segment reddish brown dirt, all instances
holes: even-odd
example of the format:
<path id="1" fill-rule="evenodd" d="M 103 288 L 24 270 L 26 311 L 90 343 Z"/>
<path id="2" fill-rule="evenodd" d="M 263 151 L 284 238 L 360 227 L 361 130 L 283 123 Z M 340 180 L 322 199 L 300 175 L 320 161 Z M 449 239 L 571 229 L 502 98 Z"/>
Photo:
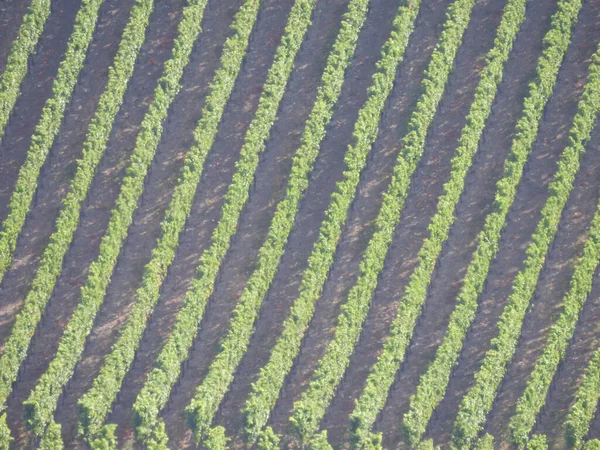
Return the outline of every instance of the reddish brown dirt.
<path id="1" fill-rule="evenodd" d="M 547 106 L 529 162 L 526 167 L 515 201 L 508 216 L 499 251 L 491 267 L 484 291 L 480 298 L 480 307 L 447 390 L 448 394 L 437 409 L 435 417 L 430 424 L 428 436 L 444 446 L 448 444 L 460 400 L 472 383 L 474 373 L 479 367 L 485 351 L 489 348 L 489 342 L 497 333 L 497 328 L 489 325 L 497 322 L 512 288 L 512 282 L 517 271 L 521 270 L 526 248 L 539 219 L 539 213 L 547 198 L 547 186 L 555 173 L 557 161 L 567 142 L 568 133 L 587 74 L 587 60 L 595 50 L 595 44 L 586 38 L 592 30 L 593 21 L 589 9 L 582 11 L 580 21 L 574 30 L 573 41 L 559 74 L 559 82 Z M 540 324 L 529 325 L 526 335 L 532 346 L 539 345 Z M 522 392 L 519 388 L 524 373 L 505 378 L 512 381 L 504 387 L 506 391 Z M 547 291 L 540 295 L 544 300 L 541 314 L 550 315 L 552 299 Z M 594 209 L 593 201 L 592 208 L 577 204 L 578 212 L 590 220 Z M 588 165 L 598 167 L 600 154 L 593 160 L 584 160 L 584 167 Z M 564 254 L 553 252 L 559 262 L 564 262 Z M 585 187 L 594 176 L 588 173 L 588 180 L 579 180 Z M 563 221 L 562 229 L 570 229 L 573 223 Z M 529 363 L 532 355 L 528 353 L 521 358 Z M 562 247 L 571 248 L 574 242 L 568 241 Z M 561 278 L 551 276 L 557 284 Z M 499 440 L 503 440 L 498 434 L 492 433 Z M 541 303 L 534 299 L 532 303 Z M 551 256 L 550 265 L 554 261 Z"/>
<path id="2" fill-rule="evenodd" d="M 443 184 L 449 177 L 450 160 L 453 154 L 472 100 L 486 51 L 491 47 L 494 37 L 493 33 L 484 33 L 488 29 L 495 29 L 500 20 L 503 2 L 479 2 L 474 10 L 470 25 L 465 33 L 464 42 L 457 55 L 447 89 L 431 129 L 421 163 L 415 174 L 398 229 L 388 256 L 378 289 L 373 299 L 372 307 L 350 367 L 324 420 L 323 427 L 328 430 L 329 441 L 337 448 L 349 442 L 348 429 L 348 416 L 354 406 L 354 401 L 360 394 L 369 370 L 375 360 L 396 310 L 400 293 L 415 265 L 417 253 L 427 232 L 427 224 L 434 212 Z M 476 36 L 486 36 L 477 40 Z"/>
<path id="3" fill-rule="evenodd" d="M 401 423 L 403 414 L 407 411 L 409 398 L 418 383 L 419 377 L 434 356 L 437 347 L 443 338 L 449 317 L 454 305 L 453 300 L 458 293 L 461 280 L 476 244 L 476 237 L 491 206 L 496 182 L 501 175 L 503 163 L 510 146 L 512 132 L 522 105 L 522 98 L 526 92 L 526 84 L 535 66 L 535 55 L 539 54 L 544 29 L 540 24 L 545 24 L 554 7 L 554 2 L 539 2 L 528 10 L 528 16 L 515 43 L 515 48 L 506 66 L 505 75 L 480 145 L 481 149 L 466 180 L 466 188 L 456 209 L 456 219 L 433 276 L 426 305 L 416 329 L 404 363 L 390 392 L 389 400 L 376 425 L 376 431 L 384 431 L 384 446 L 391 448 L 402 443 Z"/>
<path id="4" fill-rule="evenodd" d="M 436 4 L 426 9 L 405 56 L 405 62 L 401 64 L 395 89 L 390 97 L 382 123 L 380 137 L 372 150 L 342 237 L 330 277 L 316 306 L 317 312 L 305 339 L 301 353 L 283 390 L 282 395 L 272 415 L 272 420 L 276 429 L 283 430 L 287 424 L 293 401 L 297 400 L 331 337 L 331 327 L 339 311 L 339 307 L 357 274 L 359 260 L 357 256 L 364 250 L 372 231 L 372 222 L 378 212 L 380 195 L 387 186 L 393 163 L 397 154 L 399 137 L 405 128 L 410 112 L 410 106 L 417 100 L 419 80 L 408 75 L 423 72 L 428 54 L 432 51 L 435 31 L 430 25 L 439 23 L 445 6 Z M 364 102 L 364 97 L 357 99 L 357 93 L 364 95 L 364 90 L 355 86 L 354 82 L 368 87 L 379 54 L 373 50 L 376 44 L 378 49 L 388 37 L 390 28 L 382 29 L 381 23 L 390 23 L 392 16 L 388 11 L 397 9 L 397 4 L 386 3 L 373 4 L 371 13 L 359 40 L 355 61 L 348 71 L 348 75 L 340 101 L 339 114 L 343 113 L 348 101 L 352 101 L 352 120 L 341 123 L 335 115 L 322 151 L 327 152 L 332 142 L 337 143 L 340 162 L 350 140 L 350 134 L 358 111 Z M 309 190 L 298 217 L 296 230 L 314 230 L 315 234 L 310 247 L 305 242 L 305 234 L 292 234 L 290 244 L 302 258 L 300 263 L 295 255 L 290 269 L 286 267 L 285 257 L 271 294 L 271 298 L 289 298 L 288 302 L 295 300 L 302 271 L 293 276 L 297 281 L 286 286 L 279 279 L 289 281 L 291 271 L 304 268 L 326 208 L 334 185 L 330 182 L 326 192 L 324 187 L 328 180 L 320 182 L 314 176 L 310 184 L 316 186 L 315 195 Z M 273 343 L 279 334 L 280 324 L 285 318 L 289 309 L 287 304 L 281 315 L 271 317 L 268 329 L 276 328 L 278 332 L 269 337 Z M 305 219 L 305 208 L 313 208 L 319 206 L 318 216 L 313 218 L 312 210 Z M 262 353 L 263 365 L 268 357 L 269 345 Z M 368 55 L 372 55 L 368 61 L 371 65 L 358 64 Z M 426 26 L 430 30 L 424 33 L 418 30 Z M 364 73 L 356 80 L 356 71 Z M 256 339 L 262 343 L 267 336 L 261 337 Z M 324 192 L 328 194 L 325 198 L 319 196 Z M 326 172 L 320 172 L 320 176 L 326 176 Z M 344 138 L 337 138 L 339 132 Z"/>

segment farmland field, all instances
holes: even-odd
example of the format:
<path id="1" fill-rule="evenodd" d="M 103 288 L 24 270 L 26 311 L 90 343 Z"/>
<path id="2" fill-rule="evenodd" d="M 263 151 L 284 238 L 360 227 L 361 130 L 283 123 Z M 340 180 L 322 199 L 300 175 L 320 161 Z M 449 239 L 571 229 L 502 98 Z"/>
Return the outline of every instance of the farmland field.
<path id="1" fill-rule="evenodd" d="M 0 2 L 0 450 L 19 449 L 454 449 L 600 449 L 600 0 L 8 0 Z"/>

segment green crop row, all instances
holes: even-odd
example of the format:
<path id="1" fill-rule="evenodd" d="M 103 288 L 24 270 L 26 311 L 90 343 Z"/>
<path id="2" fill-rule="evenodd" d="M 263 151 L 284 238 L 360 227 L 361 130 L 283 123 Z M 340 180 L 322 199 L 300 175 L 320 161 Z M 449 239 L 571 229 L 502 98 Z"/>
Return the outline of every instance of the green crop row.
<path id="1" fill-rule="evenodd" d="M 31 144 L 24 163 L 19 172 L 18 178 L 8 206 L 9 214 L 2 224 L 2 228 L 0 232 L 0 282 L 11 263 L 18 239 L 30 208 L 36 190 L 39 174 L 61 125 L 66 107 L 70 99 L 86 57 L 87 50 L 92 39 L 96 24 L 100 6 L 104 0 L 84 0 L 76 16 L 73 32 L 69 38 L 66 52 L 64 58 L 61 62 L 52 86 L 52 95 L 46 102 L 43 108 L 41 117 L 35 129 L 31 139 Z M 13 383 L 0 374 L 0 400 L 2 400 L 6 383 Z M 0 368 L 5 366 L 0 362 Z"/>
<path id="2" fill-rule="evenodd" d="M 53 96 L 47 100 L 40 120 L 33 134 L 31 144 L 24 164 L 20 170 L 16 185 L 9 204 L 9 214 L 3 224 L 0 234 L 0 280 L 10 264 L 17 240 L 30 207 L 36 188 L 39 173 L 61 124 L 65 108 L 71 96 L 79 74 L 83 66 L 87 50 L 92 38 L 98 15 L 98 11 L 103 0 L 85 0 L 77 14 L 73 32 L 69 39 L 66 55 L 59 67 L 58 73 L 53 83 Z M 4 404 L 11 390 L 21 362 L 26 356 L 30 341 L 43 314 L 45 301 L 40 302 L 34 297 L 29 297 L 25 302 L 15 321 L 0 358 L 0 410 L 4 408 Z"/>
<path id="3" fill-rule="evenodd" d="M 237 367 L 247 348 L 261 304 L 272 282 L 292 228 L 301 199 L 308 186 L 308 180 L 319 152 L 321 142 L 324 136 L 340 94 L 346 69 L 352 59 L 359 32 L 365 20 L 369 0 L 352 0 L 343 19 L 341 28 L 328 58 L 328 62 L 323 74 L 321 85 L 301 139 L 301 144 L 295 154 L 284 198 L 278 204 L 267 235 L 258 255 L 257 267 L 251 276 L 232 314 L 230 329 L 220 344 L 220 351 L 213 361 L 192 402 L 193 414 L 197 414 L 202 419 L 196 422 L 196 430 L 200 431 L 209 427 L 218 406 L 232 381 Z"/>
<path id="4" fill-rule="evenodd" d="M 126 340 L 119 340 L 115 348 L 125 345 L 128 351 L 119 362 L 121 366 L 112 368 L 119 375 L 110 381 L 116 383 L 116 393 L 125 374 L 129 368 L 146 324 L 146 318 L 151 312 L 159 298 L 161 285 L 168 268 L 173 261 L 179 242 L 179 238 L 192 207 L 194 198 L 203 170 L 205 159 L 213 144 L 227 103 L 232 92 L 246 52 L 249 38 L 255 23 L 260 3 L 253 0 L 247 0 L 237 13 L 230 27 L 232 33 L 224 44 L 220 60 L 220 66 L 216 71 L 201 116 L 194 133 L 195 143 L 186 156 L 179 180 L 161 226 L 162 232 L 145 270 L 131 317 L 138 319 L 135 323 L 136 333 L 128 335 Z M 145 422 L 157 442 L 163 442 L 166 437 L 165 429 L 147 418 Z M 155 417 L 158 413 L 157 405 L 151 401 L 148 407 L 142 411 L 141 417 Z M 110 401 L 114 401 L 113 395 Z"/>
<path id="5" fill-rule="evenodd" d="M 580 387 L 577 392 L 574 403 L 569 413 L 565 423 L 566 429 L 565 433 L 567 442 L 571 448 L 580 449 L 584 439 L 588 433 L 591 421 L 595 416 L 600 396 L 600 347 L 595 352 L 587 368 Z"/>
<path id="6" fill-rule="evenodd" d="M 539 276 L 547 254 L 556 234 L 563 210 L 572 190 L 574 180 L 580 166 L 580 161 L 600 107 L 600 97 L 598 67 L 593 67 L 570 132 L 568 145 L 561 155 L 553 181 L 549 185 L 549 194 L 527 250 L 522 270 L 516 276 L 504 310 L 498 322 L 498 335 L 493 339 L 481 366 L 475 376 L 475 382 L 461 401 L 454 428 L 453 441 L 458 447 L 467 447 L 481 429 L 490 410 L 509 363 L 513 355 L 520 336 L 523 321 L 536 287 Z M 536 403 L 535 412 L 531 410 L 532 404 L 519 406 L 524 410 L 517 414 L 520 431 L 519 445 L 524 446 L 528 434 L 535 421 L 538 409 L 543 405 L 546 390 L 541 390 L 538 368 L 533 371 L 536 400 L 531 397 L 527 400 Z M 584 290 L 586 286 L 577 284 L 578 298 Z M 554 339 L 558 337 L 551 334 L 549 345 L 555 345 Z M 534 395 L 529 386 L 526 390 L 526 396 Z M 541 362 L 545 365 L 547 356 L 543 356 Z"/>
<path id="7" fill-rule="evenodd" d="M 587 441 L 584 446 L 584 450 L 600 450 L 600 440 L 598 439 L 593 439 L 588 441 Z"/>
<path id="8" fill-rule="evenodd" d="M 10 444 L 12 442 L 12 438 L 10 434 L 10 430 L 6 422 L 6 413 L 2 413 L 0 416 L 0 450 L 9 450 Z"/>
<path id="9" fill-rule="evenodd" d="M 368 377 L 364 388 L 350 417 L 355 446 L 360 447 L 362 442 L 370 439 L 370 430 L 378 414 L 384 406 L 390 389 L 404 356 L 427 296 L 427 291 L 434 268 L 455 218 L 454 211 L 463 190 L 466 177 L 479 146 L 479 142 L 503 75 L 504 65 L 508 58 L 514 41 L 525 16 L 525 8 L 527 0 L 510 0 L 505 6 L 503 18 L 498 28 L 493 48 L 488 52 L 486 65 L 482 71 L 472 104 L 459 140 L 459 145 L 451 162 L 451 170 L 450 179 L 445 183 L 443 194 L 438 201 L 436 213 L 433 217 L 429 226 L 429 236 L 424 242 L 419 252 L 417 265 L 411 276 L 382 350 Z"/>
<path id="10" fill-rule="evenodd" d="M 56 281 L 61 272 L 63 260 L 71 244 L 79 222 L 82 204 L 87 195 L 110 134 L 113 122 L 121 104 L 128 82 L 132 74 L 136 57 L 144 40 L 146 26 L 153 7 L 153 0 L 139 0 L 132 10 L 130 21 L 124 31 L 122 40 L 113 65 L 109 71 L 109 79 L 105 90 L 100 98 L 97 109 L 88 129 L 86 140 L 83 145 L 83 157 L 78 163 L 78 168 L 63 203 L 63 207 L 56 222 L 56 229 L 50 238 L 30 290 L 25 299 L 25 314 L 31 321 L 30 308 L 42 312 L 53 291 Z M 47 372 L 43 375 L 39 385 L 25 405 L 25 413 L 29 424 L 38 434 L 42 432 L 51 419 L 61 388 L 71 375 L 79 353 L 72 348 L 77 342 L 82 349 L 86 339 L 79 328 L 73 326 L 80 323 L 72 321 L 65 331 L 65 338 Z M 36 324 L 30 323 L 19 349 L 26 349 L 18 354 L 20 358 L 11 359 L 10 375 L 14 381 L 35 328 Z M 4 370 L 9 371 L 8 364 Z M 4 355 L 0 361 L 4 362 Z"/>
<path id="11" fill-rule="evenodd" d="M 475 450 L 494 450 L 494 440 L 493 436 L 489 434 L 485 434 L 485 435 L 478 439 L 475 444 Z"/>
<path id="12" fill-rule="evenodd" d="M 384 266 L 384 262 L 404 205 L 410 186 L 411 178 L 419 163 L 426 143 L 426 137 L 442 97 L 454 63 L 455 56 L 462 42 L 463 35 L 470 21 L 474 0 L 457 0 L 448 8 L 447 18 L 438 42 L 433 52 L 421 86 L 423 92 L 409 121 L 406 134 L 402 140 L 402 148 L 393 171 L 391 182 L 383 196 L 383 202 L 375 222 L 375 230 L 362 257 L 358 279 L 349 292 L 347 301 L 341 307 L 334 336 L 300 400 L 294 404 L 291 420 L 303 442 L 317 430 L 336 389 L 350 362 L 350 358 L 359 339 L 363 323 L 368 313 L 373 293 L 377 285 L 378 277 Z"/>
<path id="13" fill-rule="evenodd" d="M 502 230 L 505 224 L 506 217 L 515 197 L 525 164 L 531 151 L 545 106 L 551 95 L 555 84 L 558 71 L 569 43 L 572 25 L 577 21 L 577 17 L 581 4 L 581 0 L 562 0 L 552 18 L 551 28 L 544 39 L 545 47 L 539 60 L 534 81 L 529 84 L 529 93 L 524 102 L 523 113 L 516 126 L 516 130 L 511 149 L 505 163 L 503 178 L 498 182 L 492 212 L 488 215 L 483 229 L 478 236 L 478 245 L 470 263 L 443 341 L 437 351 L 434 359 L 420 379 L 416 393 L 411 396 L 409 410 L 404 417 L 404 426 L 410 446 L 416 445 L 425 431 L 432 413 L 444 396 L 453 369 L 460 353 L 465 337 L 477 311 L 478 297 L 482 290 L 492 261 L 497 251 Z"/>
<path id="14" fill-rule="evenodd" d="M 79 330 L 68 337 L 81 339 L 77 344 L 76 354 L 72 355 L 70 364 L 74 364 L 79 360 L 85 341 L 85 337 L 90 333 L 96 313 L 102 304 L 106 290 L 144 187 L 144 181 L 162 135 L 162 124 L 166 120 L 169 108 L 181 88 L 180 83 L 183 72 L 189 61 L 193 46 L 201 31 L 201 25 L 207 0 L 189 0 L 183 11 L 181 21 L 178 26 L 178 34 L 173 44 L 172 55 L 165 64 L 163 73 L 154 92 L 154 98 L 142 122 L 126 175 L 121 184 L 121 190 L 100 247 L 99 255 L 90 268 L 88 278 L 82 290 L 82 297 L 76 313 L 71 319 L 73 329 Z M 95 442 L 98 448 L 111 439 L 107 430 L 101 431 L 101 426 L 120 387 L 119 379 L 125 375 L 128 360 L 133 358 L 134 348 L 123 351 L 123 341 L 130 331 L 133 313 L 131 314 L 109 356 L 105 359 L 104 364 L 92 387 L 79 401 L 79 409 L 80 431 L 89 442 Z M 162 233 L 172 232 L 174 218 L 170 218 L 171 222 L 165 221 L 162 225 Z M 156 280 L 161 279 L 167 271 L 160 266 L 152 272 Z M 106 439 L 97 442 L 99 433 L 107 435 Z"/>
<path id="15" fill-rule="evenodd" d="M 548 450 L 548 446 L 547 442 L 546 435 L 541 434 L 539 435 L 533 435 L 527 442 L 526 446 L 527 450 Z"/>
<path id="16" fill-rule="evenodd" d="M 58 424 L 52 420 L 48 426 L 46 431 L 43 437 L 40 441 L 38 448 L 40 450 L 62 450 L 64 447 L 61 434 L 62 429 L 61 425 Z"/>
<path id="17" fill-rule="evenodd" d="M 348 147 L 344 160 L 345 166 L 344 179 L 337 184 L 320 230 L 320 234 L 314 246 L 301 282 L 299 297 L 293 304 L 290 315 L 285 322 L 283 331 L 272 351 L 269 362 L 262 369 L 244 408 L 244 413 L 246 420 L 246 432 L 249 443 L 255 440 L 258 432 L 265 425 L 278 397 L 286 376 L 289 372 L 298 353 L 304 333 L 314 313 L 314 303 L 319 296 L 334 257 L 335 252 L 348 211 L 355 194 L 361 172 L 377 135 L 379 120 L 386 101 L 392 89 L 397 67 L 404 55 L 421 0 L 406 2 L 406 6 L 401 6 L 395 19 L 391 36 L 385 44 L 368 92 L 369 97 L 359 112 L 358 118 L 354 126 L 353 136 L 354 144 Z"/>
<path id="18" fill-rule="evenodd" d="M 540 270 L 544 261 L 536 261 L 545 255 L 551 240 L 557 230 L 561 212 L 572 188 L 572 184 L 580 165 L 580 160 L 585 151 L 585 147 L 600 111 L 600 52 L 593 57 L 589 77 L 570 132 L 569 145 L 564 151 L 558 164 L 558 170 L 550 187 L 551 196 L 547 201 L 531 245 L 538 248 L 528 251 L 528 256 L 524 264 L 525 269 L 517 276 L 513 293 L 509 299 L 510 314 L 501 316 L 499 327 L 501 331 L 493 343 L 494 351 L 500 352 L 507 343 L 513 350 L 538 277 L 528 277 L 530 270 Z M 522 446 L 526 440 L 546 399 L 546 395 L 558 366 L 566 354 L 566 350 L 575 330 L 580 312 L 591 290 L 593 275 L 600 261 L 600 212 L 597 212 L 592 223 L 589 236 L 584 247 L 583 255 L 576 267 L 571 279 L 569 290 L 563 300 L 563 309 L 558 318 L 551 328 L 543 353 L 537 361 L 534 369 L 530 375 L 524 392 L 517 402 L 515 415 L 511 418 L 509 426 L 514 444 Z M 495 366 L 494 370 L 505 373 L 500 367 Z M 510 336 L 507 326 L 516 336 Z M 487 355 L 484 364 L 489 360 Z M 531 287 L 527 289 L 524 284 Z M 481 376 L 477 380 L 478 384 Z"/>
<path id="19" fill-rule="evenodd" d="M 2 140 L 5 128 L 9 120 L 10 115 L 20 94 L 20 86 L 28 71 L 28 59 L 35 52 L 36 46 L 43 31 L 47 19 L 51 10 L 51 0 L 32 0 L 27 12 L 20 27 L 17 38 L 14 41 L 3 73 L 0 77 L 0 141 Z"/>

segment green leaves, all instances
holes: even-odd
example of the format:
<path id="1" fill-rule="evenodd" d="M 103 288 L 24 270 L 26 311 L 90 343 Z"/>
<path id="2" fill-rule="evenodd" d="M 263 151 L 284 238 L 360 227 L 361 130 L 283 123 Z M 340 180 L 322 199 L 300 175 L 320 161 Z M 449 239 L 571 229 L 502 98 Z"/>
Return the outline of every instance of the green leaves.
<path id="1" fill-rule="evenodd" d="M 69 101 L 83 65 L 88 47 L 92 39 L 98 15 L 98 11 L 103 0 L 84 0 L 76 16 L 74 29 L 69 39 L 65 56 L 60 65 L 52 86 L 53 94 L 46 102 L 40 120 L 35 128 L 25 162 L 21 168 L 9 205 L 9 215 L 2 224 L 0 235 L 0 282 L 11 262 L 16 243 L 30 208 L 37 185 L 38 176 L 59 130 L 66 106 Z M 0 358 L 0 410 L 4 408 L 4 404 L 12 389 L 12 383 L 16 380 L 17 372 L 27 352 L 31 339 L 42 316 L 47 299 L 44 283 L 33 287 L 17 317 Z M 45 258 L 41 264 L 49 262 Z"/>
<path id="2" fill-rule="evenodd" d="M 456 307 L 452 313 L 445 337 L 428 369 L 421 377 L 416 393 L 411 396 L 409 410 L 404 416 L 404 426 L 410 446 L 415 446 L 419 441 L 426 428 L 432 413 L 444 396 L 451 374 L 459 355 L 468 330 L 475 316 L 478 305 L 477 300 L 483 288 L 491 262 L 495 256 L 508 211 L 512 205 L 523 170 L 536 136 L 544 107 L 551 96 L 558 72 L 570 40 L 571 27 L 577 20 L 577 14 L 581 6 L 581 0 L 562 0 L 559 4 L 558 11 L 553 15 L 551 28 L 544 40 L 546 45 L 538 62 L 535 79 L 529 86 L 529 93 L 524 102 L 523 112 L 517 124 L 511 150 L 505 162 L 503 178 L 498 182 L 493 210 L 487 217 L 484 227 L 478 238 L 478 245 L 472 258 L 456 302 Z M 458 446 L 468 445 L 476 435 L 472 429 L 455 433 Z"/>
<path id="3" fill-rule="evenodd" d="M 438 201 L 437 210 L 429 225 L 429 236 L 424 242 L 419 252 L 417 265 L 411 275 L 383 348 L 367 379 L 365 386 L 350 417 L 353 431 L 352 439 L 356 447 L 366 447 L 371 438 L 370 430 L 377 416 L 385 404 L 388 393 L 403 360 L 423 305 L 426 301 L 427 291 L 434 268 L 455 218 L 454 211 L 464 187 L 465 178 L 479 146 L 479 141 L 487 120 L 501 80 L 504 66 L 524 17 L 526 0 L 512 0 L 507 3 L 502 20 L 498 28 L 493 48 L 488 52 L 486 65 L 482 71 L 473 102 L 460 138 L 458 147 L 452 160 L 450 178 L 444 185 L 444 192 Z"/>
<path id="4" fill-rule="evenodd" d="M 588 433 L 591 421 L 595 416 L 600 396 L 600 347 L 595 352 L 587 368 L 580 387 L 577 392 L 574 403 L 565 423 L 566 427 L 566 437 L 569 448 L 579 449 L 583 445 L 583 441 Z M 587 443 L 585 447 L 587 450 Z"/>
<path id="5" fill-rule="evenodd" d="M 353 136 L 354 145 L 349 146 L 344 161 L 345 165 L 344 178 L 337 184 L 320 230 L 320 234 L 314 246 L 302 279 L 299 296 L 293 304 L 290 315 L 285 322 L 283 331 L 272 351 L 269 362 L 261 369 L 258 380 L 253 385 L 253 389 L 244 407 L 246 426 L 245 430 L 248 443 L 254 442 L 260 431 L 266 424 L 285 380 L 299 351 L 304 334 L 314 312 L 314 303 L 320 295 L 322 287 L 332 263 L 339 238 L 347 216 L 347 212 L 355 194 L 360 175 L 377 134 L 379 119 L 388 96 L 391 91 L 397 67 L 403 57 L 418 11 L 420 1 L 412 1 L 410 7 L 404 6 L 400 7 L 394 22 L 394 30 L 384 46 L 369 91 L 369 97 L 359 112 L 359 117 L 354 127 Z M 345 23 L 352 24 L 365 2 L 353 2 L 345 18 Z M 334 51 L 347 45 L 341 36 L 334 45 Z M 324 75 L 323 87 L 328 84 L 327 70 Z"/>
<path id="6" fill-rule="evenodd" d="M 363 323 L 367 315 L 374 290 L 403 208 L 410 186 L 411 177 L 418 164 L 424 149 L 426 136 L 442 96 L 453 65 L 455 55 L 462 42 L 462 37 L 469 21 L 474 4 L 474 0 L 457 0 L 449 7 L 445 24 L 438 43 L 434 50 L 424 79 L 421 86 L 423 92 L 411 117 L 398 160 L 393 170 L 392 179 L 383 199 L 382 205 L 375 222 L 375 230 L 362 257 L 358 279 L 351 289 L 338 317 L 334 336 L 300 400 L 295 403 L 291 420 L 299 437 L 303 442 L 310 439 L 318 429 L 321 420 L 349 363 L 355 346 L 358 341 Z"/>
<path id="7" fill-rule="evenodd" d="M 51 0 L 32 0 L 27 13 L 24 18 L 17 37 L 13 42 L 10 54 L 8 56 L 4 72 L 0 77 L 0 142 L 3 137 L 5 128 L 9 120 L 11 113 L 20 94 L 20 86 L 28 71 L 28 59 L 35 51 L 36 46 L 42 33 L 51 9 Z M 6 269 L 5 265 L 0 265 L 0 281 Z"/>

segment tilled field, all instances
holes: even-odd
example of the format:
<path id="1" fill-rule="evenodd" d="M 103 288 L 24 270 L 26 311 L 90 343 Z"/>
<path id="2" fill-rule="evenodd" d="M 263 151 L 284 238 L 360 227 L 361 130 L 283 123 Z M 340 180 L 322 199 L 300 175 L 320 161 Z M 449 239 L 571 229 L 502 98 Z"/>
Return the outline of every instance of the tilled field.
<path id="1" fill-rule="evenodd" d="M 10 0 L 0 4 L 0 449 L 59 448 L 235 449 L 600 449 L 600 277 L 600 129 L 600 1 L 594 0 Z"/>

